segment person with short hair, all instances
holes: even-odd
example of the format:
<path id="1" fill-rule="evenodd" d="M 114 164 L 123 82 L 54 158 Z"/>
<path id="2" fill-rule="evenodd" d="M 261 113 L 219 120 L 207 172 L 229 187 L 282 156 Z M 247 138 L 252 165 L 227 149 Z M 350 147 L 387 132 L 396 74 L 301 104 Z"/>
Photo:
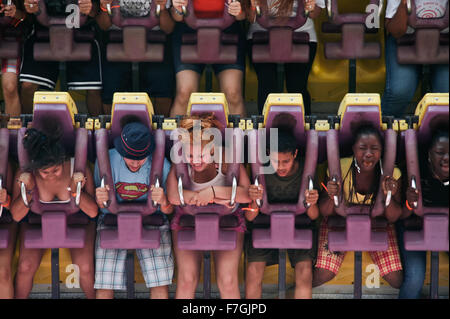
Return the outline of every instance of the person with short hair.
<path id="1" fill-rule="evenodd" d="M 136 253 L 139 260 L 146 285 L 150 290 L 150 298 L 155 299 L 168 299 L 168 287 L 172 282 L 174 266 L 171 244 L 170 228 L 166 214 L 172 213 L 173 207 L 168 201 L 164 191 L 166 180 L 171 164 L 165 159 L 162 173 L 161 186 L 157 188 L 151 184 L 149 179 L 153 158 L 153 152 L 155 148 L 155 142 L 149 128 L 140 122 L 131 122 L 123 126 L 121 134 L 114 141 L 115 148 L 109 150 L 109 155 L 113 181 L 115 189 L 116 197 L 119 202 L 144 201 L 152 200 L 161 206 L 161 211 L 153 213 L 162 216 L 163 222 L 162 226 L 145 225 L 145 229 L 160 229 L 160 247 L 153 249 L 136 249 Z M 101 180 L 98 168 L 98 162 L 96 162 L 95 169 L 96 201 L 102 212 L 98 220 L 97 230 L 98 232 L 95 247 L 95 259 L 96 263 L 95 282 L 96 295 L 97 299 L 114 299 L 114 290 L 126 290 L 126 276 L 125 265 L 127 249 L 105 249 L 100 246 L 100 231 L 112 227 L 105 224 L 106 215 L 111 213 L 103 205 L 109 201 L 109 186 L 101 187 Z M 151 198 L 147 195 L 150 190 Z"/>
<path id="2" fill-rule="evenodd" d="M 267 192 L 269 203 L 297 203 L 302 180 L 304 160 L 301 160 L 295 137 L 289 130 L 282 130 L 278 129 L 278 151 L 270 154 L 270 162 L 276 171 L 274 174 L 265 175 L 266 189 L 252 184 L 249 188 L 249 196 L 252 200 L 251 211 L 247 211 L 245 215 L 249 222 L 249 228 L 258 227 L 251 222 L 259 215 L 259 210 L 256 204 L 256 200 L 263 200 L 263 192 Z M 312 299 L 312 291 L 313 262 L 316 256 L 317 246 L 316 230 L 312 221 L 319 217 L 319 211 L 317 203 L 319 195 L 316 186 L 314 190 L 305 190 L 305 202 L 310 205 L 306 212 L 309 224 L 307 227 L 313 230 L 313 245 L 311 249 L 287 249 L 291 265 L 295 270 L 295 291 L 294 298 L 299 299 Z M 246 299 L 260 299 L 262 295 L 262 283 L 265 267 L 278 263 L 278 249 L 261 249 L 253 248 L 251 235 L 246 242 L 246 251 L 248 259 L 246 285 Z"/>

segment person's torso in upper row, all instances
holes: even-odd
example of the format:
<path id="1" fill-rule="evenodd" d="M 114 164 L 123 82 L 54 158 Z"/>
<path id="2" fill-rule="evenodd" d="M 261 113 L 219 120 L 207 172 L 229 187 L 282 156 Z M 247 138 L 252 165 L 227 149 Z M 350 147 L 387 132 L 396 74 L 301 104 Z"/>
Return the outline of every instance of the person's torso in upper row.
<path id="1" fill-rule="evenodd" d="M 304 32 L 309 34 L 309 42 L 317 42 L 317 36 L 314 25 L 314 21 L 308 17 L 306 23 L 301 27 L 294 31 L 297 32 Z M 256 22 L 251 24 L 249 29 L 247 38 L 252 40 L 254 32 L 262 31 L 266 30 Z M 272 15 L 276 15 L 278 8 L 278 0 L 267 0 L 267 4 L 269 11 Z M 297 12 L 298 6 L 298 1 L 294 1 L 292 11 L 290 17 L 295 17 Z M 315 5 L 321 8 L 325 8 L 325 0 L 317 0 Z"/>
<path id="2" fill-rule="evenodd" d="M 445 14 L 448 7 L 448 0 L 415 0 L 416 10 L 417 17 L 422 18 L 442 18 Z M 388 0 L 386 10 L 386 19 L 392 19 L 395 15 L 400 4 L 402 0 Z M 407 34 L 411 34 L 414 33 L 414 29 L 408 25 Z M 444 33 L 448 33 L 450 28 L 447 28 L 441 32 Z"/>

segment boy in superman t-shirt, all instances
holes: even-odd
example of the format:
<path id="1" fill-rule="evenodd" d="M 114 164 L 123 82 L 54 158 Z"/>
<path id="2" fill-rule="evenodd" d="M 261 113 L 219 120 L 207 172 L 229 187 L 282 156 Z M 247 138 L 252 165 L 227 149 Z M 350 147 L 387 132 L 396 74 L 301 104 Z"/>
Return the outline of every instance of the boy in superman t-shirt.
<path id="1" fill-rule="evenodd" d="M 140 122 L 133 122 L 125 125 L 122 130 L 121 136 L 117 137 L 114 142 L 115 148 L 109 151 L 112 175 L 116 195 L 118 202 L 131 201 L 140 201 L 153 200 L 160 205 L 164 221 L 162 226 L 144 226 L 148 229 L 159 229 L 161 234 L 160 241 L 160 247 L 155 249 L 137 249 L 136 252 L 146 284 L 150 291 L 151 298 L 168 298 L 168 287 L 172 281 L 174 267 L 169 224 L 166 214 L 170 214 L 173 210 L 164 192 L 166 180 L 171 165 L 165 158 L 162 177 L 161 187 L 157 188 L 149 184 L 149 179 L 152 162 L 152 155 L 154 148 L 154 141 L 148 128 Z M 109 213 L 103 204 L 109 200 L 108 193 L 109 187 L 100 187 L 101 184 L 98 167 L 96 162 L 95 170 L 96 200 L 102 212 L 98 220 L 95 256 L 96 260 L 95 287 L 97 299 L 113 299 L 115 290 L 126 290 L 126 282 L 125 262 L 127 253 L 127 249 L 104 249 L 100 247 L 100 230 L 109 228 L 105 223 L 105 215 Z M 147 191 L 151 190 L 151 198 L 148 198 Z"/>

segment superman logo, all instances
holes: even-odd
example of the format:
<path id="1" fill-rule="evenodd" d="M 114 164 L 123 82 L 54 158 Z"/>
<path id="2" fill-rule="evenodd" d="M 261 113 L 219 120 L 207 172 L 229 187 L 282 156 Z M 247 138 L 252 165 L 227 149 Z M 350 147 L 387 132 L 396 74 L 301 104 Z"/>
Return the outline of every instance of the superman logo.
<path id="1" fill-rule="evenodd" d="M 131 201 L 136 200 L 145 195 L 148 191 L 148 185 L 139 183 L 128 183 L 120 182 L 115 184 L 116 192 L 119 195 L 121 199 Z"/>

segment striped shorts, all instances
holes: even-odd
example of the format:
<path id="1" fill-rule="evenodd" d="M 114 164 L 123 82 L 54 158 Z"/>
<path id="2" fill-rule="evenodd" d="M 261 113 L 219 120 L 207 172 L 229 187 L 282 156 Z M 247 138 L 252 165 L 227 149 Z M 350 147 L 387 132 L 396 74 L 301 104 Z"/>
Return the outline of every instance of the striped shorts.
<path id="1" fill-rule="evenodd" d="M 379 251 L 369 252 L 370 255 L 373 261 L 378 267 L 382 277 L 392 272 L 401 271 L 402 267 L 400 258 L 400 254 L 394 227 L 391 223 L 387 226 L 388 244 L 388 251 Z M 328 236 L 329 228 L 325 217 L 320 226 L 319 241 L 319 245 L 316 264 L 315 267 L 325 269 L 330 271 L 337 275 L 344 260 L 345 254 L 347 252 L 331 252 L 328 248 Z"/>
<path id="2" fill-rule="evenodd" d="M 137 249 L 136 252 L 145 281 L 148 288 L 171 285 L 174 271 L 174 262 L 169 224 L 168 223 L 158 228 L 161 234 L 160 247 L 156 249 Z M 96 266 L 95 275 L 95 289 L 119 290 L 126 290 L 126 272 L 125 268 L 127 252 L 127 249 L 104 249 L 100 247 L 100 230 L 111 228 L 107 226 L 105 226 L 100 219 L 97 229 L 98 233 L 96 240 L 95 261 Z M 146 226 L 146 229 L 155 229 L 155 226 Z"/>

